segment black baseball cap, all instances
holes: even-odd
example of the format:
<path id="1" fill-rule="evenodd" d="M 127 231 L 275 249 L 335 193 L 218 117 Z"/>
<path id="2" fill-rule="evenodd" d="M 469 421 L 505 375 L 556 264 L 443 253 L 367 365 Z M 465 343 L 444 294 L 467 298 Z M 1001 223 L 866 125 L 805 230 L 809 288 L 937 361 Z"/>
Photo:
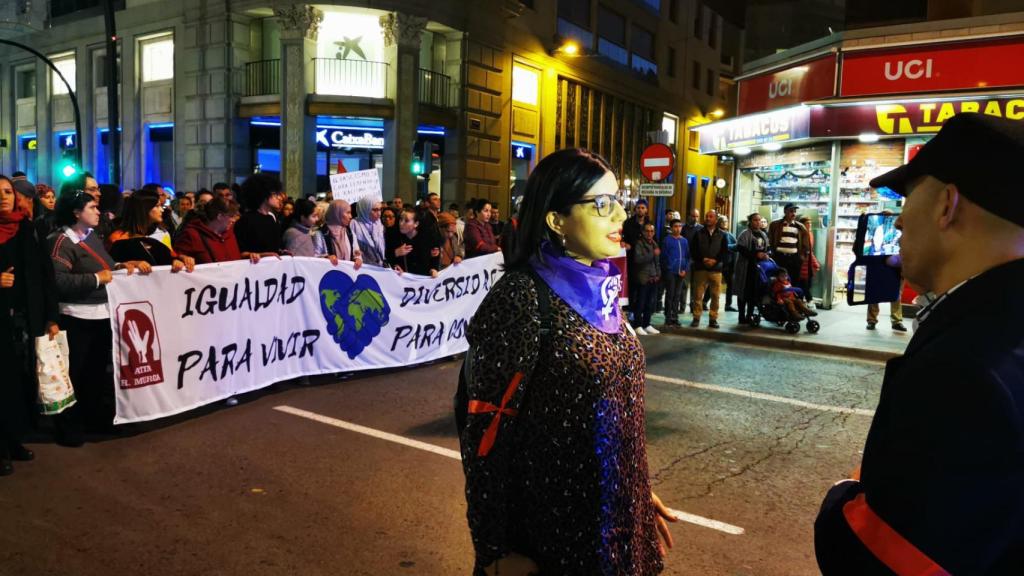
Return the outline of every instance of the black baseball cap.
<path id="1" fill-rule="evenodd" d="M 1004 219 L 1024 227 L 1024 193 L 1014 184 L 1019 178 L 1017 172 L 1024 157 L 1024 122 L 978 113 L 961 113 L 949 119 L 935 137 L 923 146 L 910 162 L 871 180 L 869 185 L 875 188 L 886 187 L 903 196 L 907 196 L 909 184 L 920 176 L 931 176 L 947 184 L 955 184 L 960 193 L 984 209 Z"/>
<path id="2" fill-rule="evenodd" d="M 799 206 L 795 204 L 791 203 L 787 203 L 784 207 L 784 212 L 792 209 L 793 210 L 798 210 Z"/>

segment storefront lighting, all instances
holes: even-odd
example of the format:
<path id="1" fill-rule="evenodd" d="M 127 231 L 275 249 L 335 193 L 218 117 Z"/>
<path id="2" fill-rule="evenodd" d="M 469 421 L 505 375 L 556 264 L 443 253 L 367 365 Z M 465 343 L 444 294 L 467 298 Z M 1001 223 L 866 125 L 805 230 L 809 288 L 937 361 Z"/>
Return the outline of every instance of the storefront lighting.
<path id="1" fill-rule="evenodd" d="M 626 189 L 630 189 L 632 184 L 631 178 L 627 178 L 623 180 L 623 184 Z"/>
<path id="2" fill-rule="evenodd" d="M 873 143 L 879 141 L 879 135 L 875 133 L 863 133 L 858 136 L 858 140 L 863 143 Z"/>
<path id="3" fill-rule="evenodd" d="M 781 149 L 782 145 L 776 142 L 771 142 L 763 145 L 762 144 L 762 148 L 767 151 L 777 151 Z"/>
<path id="4" fill-rule="evenodd" d="M 727 181 L 723 178 L 717 178 L 715 182 L 715 187 L 718 189 L 724 189 L 727 185 Z"/>
<path id="5" fill-rule="evenodd" d="M 734 153 L 738 156 L 743 156 L 748 155 L 752 152 L 751 148 L 747 147 L 741 147 L 733 150 Z"/>

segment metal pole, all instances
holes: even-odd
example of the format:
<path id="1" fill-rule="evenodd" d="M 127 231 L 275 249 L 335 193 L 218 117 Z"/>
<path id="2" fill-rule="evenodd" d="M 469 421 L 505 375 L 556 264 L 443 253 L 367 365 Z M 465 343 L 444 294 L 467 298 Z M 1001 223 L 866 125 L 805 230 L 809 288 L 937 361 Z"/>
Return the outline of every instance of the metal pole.
<path id="1" fill-rule="evenodd" d="M 109 0 L 102 0 L 105 14 L 106 39 L 107 45 L 106 60 L 108 120 L 108 139 L 111 149 L 108 171 L 110 182 L 120 188 L 121 182 L 121 141 L 119 111 L 119 92 L 118 88 L 119 84 L 117 58 L 117 37 L 113 3 Z"/>
<path id="2" fill-rule="evenodd" d="M 42 60 L 55 72 L 67 88 L 68 92 L 73 108 L 75 119 L 76 144 L 75 153 L 75 157 L 78 167 L 83 169 L 81 152 L 82 146 L 81 119 L 78 101 L 74 90 L 61 72 L 48 57 L 31 47 L 21 43 L 4 39 L 0 39 L 0 44 L 5 44 L 26 50 Z"/>

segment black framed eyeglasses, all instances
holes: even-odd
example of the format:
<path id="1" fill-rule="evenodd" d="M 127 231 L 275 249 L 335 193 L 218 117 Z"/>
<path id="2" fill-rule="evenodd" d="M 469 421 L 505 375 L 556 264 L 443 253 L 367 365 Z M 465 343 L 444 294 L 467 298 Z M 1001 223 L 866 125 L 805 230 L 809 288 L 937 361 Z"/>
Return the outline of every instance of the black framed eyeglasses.
<path id="1" fill-rule="evenodd" d="M 599 216 L 606 217 L 611 216 L 614 212 L 616 204 L 621 207 L 622 203 L 619 196 L 610 194 L 602 194 L 604 195 L 590 196 L 571 203 L 573 205 L 593 204 Z"/>

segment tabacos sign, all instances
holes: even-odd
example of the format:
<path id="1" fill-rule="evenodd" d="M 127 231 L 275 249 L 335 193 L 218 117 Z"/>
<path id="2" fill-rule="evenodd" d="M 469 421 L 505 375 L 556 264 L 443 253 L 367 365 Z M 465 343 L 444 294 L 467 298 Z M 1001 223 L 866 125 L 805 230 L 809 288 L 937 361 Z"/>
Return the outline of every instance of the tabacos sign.
<path id="1" fill-rule="evenodd" d="M 700 153 L 715 153 L 743 147 L 750 147 L 770 143 L 790 141 L 809 137 L 810 109 L 803 106 L 798 106 L 779 110 L 746 116 L 701 126 L 696 129 L 700 135 Z"/>
<path id="2" fill-rule="evenodd" d="M 740 115 L 780 108 L 834 95 L 836 67 L 836 56 L 830 55 L 825 57 L 801 63 L 776 71 L 741 80 L 739 84 L 738 111 Z"/>
<path id="3" fill-rule="evenodd" d="M 951 43 L 886 50 L 843 53 L 840 89 L 840 96 L 860 96 L 994 88 L 1024 85 L 1024 68 L 1018 64 L 1024 59 L 1024 39 L 1016 38 L 966 43 Z"/>
<path id="4" fill-rule="evenodd" d="M 866 133 L 895 136 L 910 135 L 925 135 L 937 133 L 946 121 L 960 113 L 978 113 L 1024 121 L 1024 98 L 1017 97 L 952 100 L 938 100 L 922 102 L 900 102 L 817 108 L 812 112 L 811 137 L 851 137 Z"/>

